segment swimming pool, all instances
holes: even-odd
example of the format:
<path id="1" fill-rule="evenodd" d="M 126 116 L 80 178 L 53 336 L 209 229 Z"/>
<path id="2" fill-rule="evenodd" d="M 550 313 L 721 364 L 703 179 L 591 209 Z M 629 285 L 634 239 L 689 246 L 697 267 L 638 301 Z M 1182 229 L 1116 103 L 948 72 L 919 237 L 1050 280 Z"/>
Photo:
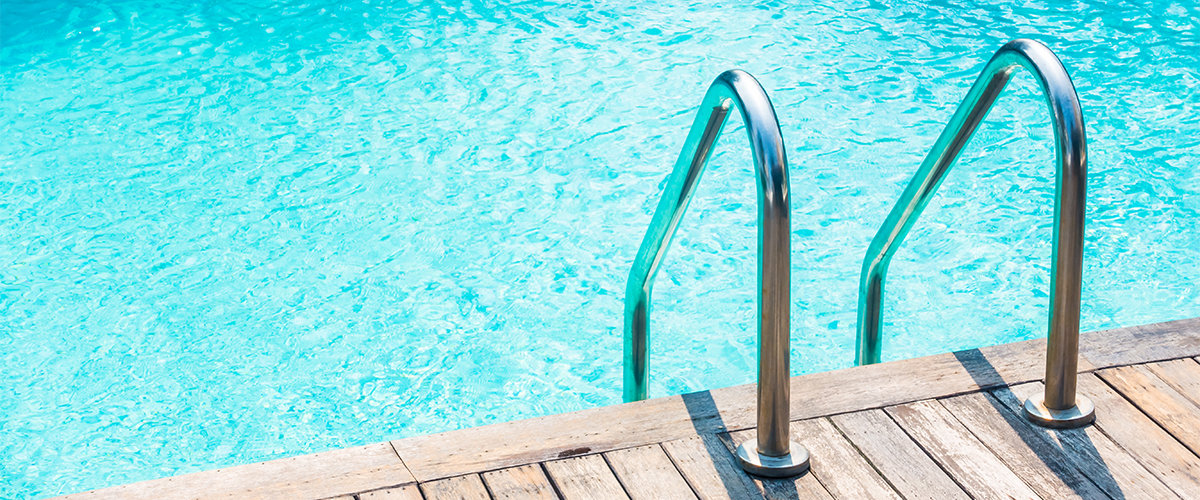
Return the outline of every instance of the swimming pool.
<path id="1" fill-rule="evenodd" d="M 395 5 L 378 2 L 195 2 L 163 7 L 142 1 L 6 3 L 1 21 L 0 315 L 0 496 L 42 496 L 388 439 L 620 402 L 622 295 L 629 266 L 705 87 L 722 70 L 738 67 L 757 75 L 776 105 L 792 164 L 793 253 L 793 371 L 798 375 L 852 364 L 858 272 L 867 243 L 987 58 L 1006 40 L 1020 36 L 1042 39 L 1062 57 L 1080 92 L 1090 141 L 1088 225 L 1082 323 L 1087 330 L 1200 315 L 1200 32 L 1200 6 L 1184 2 L 995 2 L 823 2 L 819 5 L 637 2 Z M 1053 169 L 1049 123 L 1029 76 L 1021 73 L 992 113 L 891 266 L 885 360 L 1039 337 L 1045 334 Z M 657 282 L 651 354 L 651 396 L 752 382 L 754 374 L 754 185 L 737 117 L 731 121 Z"/>

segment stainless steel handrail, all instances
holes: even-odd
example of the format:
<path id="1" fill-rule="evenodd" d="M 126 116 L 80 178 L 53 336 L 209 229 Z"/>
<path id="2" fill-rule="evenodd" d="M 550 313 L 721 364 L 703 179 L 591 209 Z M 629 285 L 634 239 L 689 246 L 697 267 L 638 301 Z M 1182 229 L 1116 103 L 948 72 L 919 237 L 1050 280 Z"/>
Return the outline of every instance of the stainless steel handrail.
<path id="1" fill-rule="evenodd" d="M 671 174 L 633 265 L 627 285 L 625 303 L 625 344 L 624 397 L 626 401 L 643 400 L 647 395 L 648 371 L 648 337 L 650 298 L 655 276 L 726 121 L 731 105 L 740 109 L 746 127 L 756 166 L 758 193 L 758 262 L 759 345 L 757 447 L 748 442 L 738 448 L 738 457 L 744 469 L 759 475 L 781 477 L 799 474 L 808 468 L 808 450 L 789 440 L 789 384 L 790 238 L 788 173 L 783 140 L 773 107 L 761 85 L 750 74 L 732 69 L 719 75 L 708 89 Z"/>
<path id="2" fill-rule="evenodd" d="M 1086 184 L 1086 140 L 1081 108 L 1074 85 L 1062 63 L 1049 48 L 1037 41 L 1019 38 L 1006 44 L 992 57 L 873 239 L 864 260 L 860 281 L 857 364 L 879 363 L 881 353 L 881 310 L 885 276 L 890 260 L 979 125 L 984 119 L 1016 70 L 1023 67 L 1036 77 L 1046 98 L 1053 120 L 1057 166 L 1048 344 L 1044 399 L 1038 403 L 1034 397 L 1025 402 L 1025 417 L 1037 424 L 1052 427 L 1075 427 L 1089 424 L 1094 418 L 1094 406 L 1087 398 L 1076 394 L 1076 387 Z"/>

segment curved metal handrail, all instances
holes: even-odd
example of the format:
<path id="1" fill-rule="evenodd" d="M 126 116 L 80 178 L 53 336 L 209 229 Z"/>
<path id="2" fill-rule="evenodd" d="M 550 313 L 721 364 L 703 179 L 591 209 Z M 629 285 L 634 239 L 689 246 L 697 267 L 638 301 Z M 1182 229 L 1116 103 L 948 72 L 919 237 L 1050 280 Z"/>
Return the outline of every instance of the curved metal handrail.
<path id="1" fill-rule="evenodd" d="M 1034 40 L 1018 39 L 1005 44 L 992 57 L 892 210 L 871 243 L 864 261 L 860 279 L 857 364 L 879 363 L 881 350 L 881 310 L 885 275 L 891 258 L 973 134 L 1018 68 L 1025 68 L 1038 79 L 1053 117 L 1057 169 L 1046 379 L 1044 399 L 1040 404 L 1032 398 L 1025 403 L 1026 416 L 1037 424 L 1060 427 L 1086 425 L 1094 418 L 1091 402 L 1076 393 L 1076 386 L 1086 185 L 1086 140 L 1081 108 L 1073 82 L 1059 59 L 1048 47 Z"/>
<path id="2" fill-rule="evenodd" d="M 758 191 L 759 328 L 758 419 L 757 449 L 749 449 L 748 443 L 738 449 L 743 468 L 761 475 L 793 475 L 807 469 L 807 450 L 789 441 L 789 382 L 790 238 L 788 173 L 783 140 L 773 107 L 761 85 L 750 74 L 732 69 L 718 76 L 706 93 L 633 264 L 626 290 L 625 309 L 625 341 L 624 400 L 633 401 L 646 399 L 648 378 L 648 337 L 650 298 L 655 276 L 726 121 L 731 106 L 736 106 L 741 112 L 755 160 Z"/>

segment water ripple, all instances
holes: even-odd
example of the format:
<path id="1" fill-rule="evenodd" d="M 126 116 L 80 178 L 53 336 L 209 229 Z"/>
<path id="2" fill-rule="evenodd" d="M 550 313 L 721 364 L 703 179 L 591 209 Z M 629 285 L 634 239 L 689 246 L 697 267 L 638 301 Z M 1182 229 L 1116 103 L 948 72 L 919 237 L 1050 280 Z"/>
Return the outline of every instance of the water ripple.
<path id="1" fill-rule="evenodd" d="M 1091 142 L 1083 327 L 1096 329 L 1200 315 L 1200 6 L 1178 1 L 819 2 L 546 3 L 435 3 L 250 1 L 150 3 L 135 0 L 6 2 L 0 21 L 0 166 L 0 402 L 0 496 L 44 496 L 387 439 L 616 403 L 620 387 L 622 301 L 626 273 L 703 89 L 718 72 L 738 66 L 760 77 L 779 110 L 793 168 L 794 372 L 803 373 L 849 366 L 853 357 L 857 274 L 865 245 L 991 52 L 1012 37 L 1042 38 L 1060 54 L 1080 89 Z M 1045 331 L 1053 173 L 1049 123 L 1031 78 L 1021 74 L 985 123 L 892 265 L 885 356 L 892 359 L 1038 337 Z M 749 382 L 754 374 L 755 193 L 739 118 L 733 117 L 660 277 L 653 326 L 652 394 L 662 395 Z"/>

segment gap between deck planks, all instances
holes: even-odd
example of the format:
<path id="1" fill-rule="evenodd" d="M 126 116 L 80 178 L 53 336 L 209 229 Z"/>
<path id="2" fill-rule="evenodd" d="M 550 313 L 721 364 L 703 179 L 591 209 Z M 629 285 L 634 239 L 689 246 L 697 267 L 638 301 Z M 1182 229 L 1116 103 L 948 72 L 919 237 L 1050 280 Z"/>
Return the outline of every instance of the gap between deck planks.
<path id="1" fill-rule="evenodd" d="M 736 497 L 739 491 L 762 493 L 775 485 L 737 477 L 732 463 L 713 455 L 713 446 L 731 446 L 712 437 L 732 430 L 734 440 L 748 437 L 754 420 L 754 385 L 748 385 L 406 439 L 362 447 L 144 482 L 80 494 L 82 498 L 153 498 L 238 494 L 263 498 L 326 497 L 362 492 L 363 498 L 417 491 L 407 485 L 462 477 L 443 484 L 421 485 L 420 490 L 465 488 L 484 491 L 505 479 L 499 471 L 544 462 L 545 486 L 566 496 L 571 474 L 588 472 L 571 469 L 589 465 L 614 494 L 633 495 L 642 472 L 627 468 L 619 479 L 608 464 L 625 449 L 645 447 L 661 465 L 663 456 L 676 466 L 676 473 L 702 498 Z M 897 407 L 928 399 L 941 398 L 1040 380 L 1043 371 L 1044 340 L 1029 341 L 796 377 L 792 378 L 792 420 L 807 420 L 836 414 L 833 418 L 795 424 L 825 437 L 814 445 L 824 450 L 826 458 L 854 462 L 845 447 L 852 446 L 868 458 L 891 451 L 918 457 L 897 438 L 890 414 L 908 411 Z M 1200 318 L 1082 334 L 1080 368 L 1081 372 L 1200 355 Z M 856 487 L 911 494 L 914 488 L 925 485 L 940 493 L 936 498 L 962 498 L 961 483 L 932 473 L 940 467 L 925 457 L 911 474 L 889 473 L 884 464 L 877 465 L 877 481 L 858 464 L 855 469 L 868 482 L 850 486 L 831 479 L 791 485 L 789 492 L 809 491 L 818 496 L 852 491 Z M 1173 375 L 1181 366 L 1164 365 L 1152 374 L 1176 389 L 1194 387 L 1195 379 Z M 1103 435 L 1096 435 L 1096 450 L 1075 450 L 1087 456 L 1107 457 Z M 1067 441 L 1092 434 L 1084 431 L 1050 438 Z M 1011 435 L 990 437 L 997 442 L 1017 446 Z M 884 436 L 882 443 L 863 445 L 866 436 Z M 815 460 L 813 478 L 821 478 L 821 459 Z M 595 457 L 599 457 L 612 481 L 599 472 Z M 1142 480 L 1143 491 L 1155 491 L 1155 482 Z M 719 483 L 701 475 L 699 468 L 717 475 Z M 722 494 L 714 496 L 701 493 L 717 486 Z M 856 421 L 868 424 L 865 431 L 853 428 Z M 519 472 L 536 476 L 530 468 Z"/>

